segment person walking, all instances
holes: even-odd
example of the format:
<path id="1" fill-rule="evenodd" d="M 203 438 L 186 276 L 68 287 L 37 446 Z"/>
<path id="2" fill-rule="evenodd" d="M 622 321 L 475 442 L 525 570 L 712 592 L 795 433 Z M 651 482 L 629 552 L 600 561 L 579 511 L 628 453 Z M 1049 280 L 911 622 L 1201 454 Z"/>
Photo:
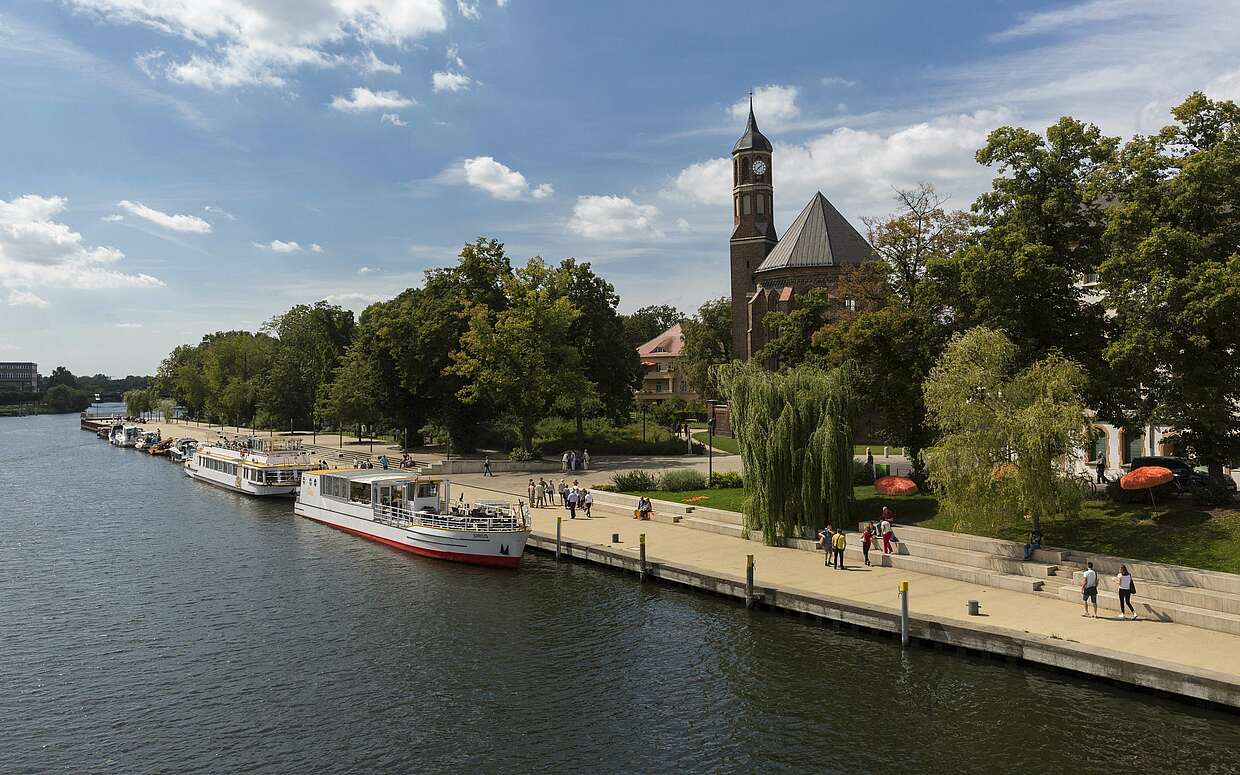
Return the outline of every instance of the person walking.
<path id="1" fill-rule="evenodd" d="M 589 470 L 590 462 L 590 457 L 588 451 L 583 449 L 582 456 L 582 470 Z"/>
<path id="2" fill-rule="evenodd" d="M 568 489 L 565 480 L 562 478 L 559 483 L 558 487 L 558 491 L 560 503 L 561 506 L 567 508 L 567 495 Z"/>
<path id="3" fill-rule="evenodd" d="M 569 457 L 569 468 L 570 472 L 575 472 L 577 469 L 578 458 L 575 450 L 570 450 Z"/>
<path id="4" fill-rule="evenodd" d="M 841 529 L 835 533 L 833 540 L 833 567 L 841 570 L 845 569 L 844 560 L 844 554 L 846 546 L 845 530 Z"/>
<path id="5" fill-rule="evenodd" d="M 578 496 L 578 492 L 574 489 L 570 489 L 567 495 L 567 502 L 570 515 L 570 519 L 575 519 Z"/>
<path id="6" fill-rule="evenodd" d="M 1097 596 L 1098 576 L 1093 567 L 1093 562 L 1087 562 L 1087 568 L 1083 575 L 1081 587 L 1084 610 L 1083 616 L 1090 617 L 1090 603 L 1092 600 L 1093 608 L 1093 617 L 1097 619 Z"/>
<path id="7" fill-rule="evenodd" d="M 569 460 L 569 452 L 565 451 L 562 456 L 562 471 L 566 473 L 568 472 Z"/>
<path id="8" fill-rule="evenodd" d="M 533 505 L 537 508 L 545 507 L 546 497 L 546 484 L 544 480 L 540 478 L 536 487 L 536 498 Z"/>
<path id="9" fill-rule="evenodd" d="M 862 539 L 863 559 L 865 567 L 871 566 L 868 556 L 874 537 L 872 525 L 867 524 L 863 532 Z"/>
<path id="10" fill-rule="evenodd" d="M 533 478 L 530 478 L 527 488 L 527 492 L 528 498 L 530 503 L 535 503 L 536 493 L 536 488 L 535 483 Z"/>
<path id="11" fill-rule="evenodd" d="M 1108 480 L 1106 476 L 1106 463 L 1105 456 L 1100 455 L 1096 465 L 1096 483 L 1101 484 L 1108 484 Z"/>
<path id="12" fill-rule="evenodd" d="M 491 468 L 491 461 L 489 455 L 484 457 L 483 466 L 483 477 L 489 476 L 493 477 L 494 475 Z"/>
<path id="13" fill-rule="evenodd" d="M 1120 570 L 1117 576 L 1118 592 L 1120 605 L 1121 619 L 1127 618 L 1125 614 L 1125 606 L 1132 613 L 1131 619 L 1135 621 L 1138 617 L 1131 603 L 1131 598 L 1135 591 L 1135 583 L 1130 573 L 1125 565 L 1121 565 Z"/>
<path id="14" fill-rule="evenodd" d="M 381 454 L 379 460 L 382 470 L 388 470 L 389 466 L 389 460 L 386 454 Z"/>
<path id="15" fill-rule="evenodd" d="M 583 490 L 582 499 L 582 503 L 586 518 L 591 519 L 591 510 L 593 501 L 593 497 L 591 492 L 587 490 Z"/>
<path id="16" fill-rule="evenodd" d="M 882 520 L 880 524 L 880 531 L 882 536 L 883 548 L 883 554 L 891 554 L 891 543 L 893 539 L 893 535 L 890 517 L 891 513 L 889 508 L 884 507 L 882 514 Z"/>
<path id="17" fill-rule="evenodd" d="M 824 566 L 830 566 L 833 554 L 833 540 L 835 532 L 832 525 L 829 522 L 818 534 L 818 541 L 816 547 L 824 549 Z"/>

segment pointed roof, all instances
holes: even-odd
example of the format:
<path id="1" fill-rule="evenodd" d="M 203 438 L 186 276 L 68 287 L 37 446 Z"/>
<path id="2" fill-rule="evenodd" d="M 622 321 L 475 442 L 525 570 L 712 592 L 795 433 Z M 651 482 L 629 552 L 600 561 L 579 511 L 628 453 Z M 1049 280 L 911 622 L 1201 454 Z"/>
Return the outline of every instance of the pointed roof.
<path id="1" fill-rule="evenodd" d="M 759 131 L 753 111 L 753 101 L 751 92 L 748 118 L 745 130 L 734 146 L 732 153 L 748 150 L 762 150 L 768 152 L 773 150 L 772 145 L 768 139 Z"/>
<path id="2" fill-rule="evenodd" d="M 681 323 L 677 323 L 654 338 L 637 348 L 639 357 L 647 357 L 657 355 L 665 355 L 678 356 L 683 352 L 684 338 Z"/>
<path id="3" fill-rule="evenodd" d="M 754 272 L 759 273 L 770 270 L 788 268 L 858 264 L 874 256 L 872 247 L 826 198 L 821 192 L 817 192 L 785 232 L 784 236 Z"/>

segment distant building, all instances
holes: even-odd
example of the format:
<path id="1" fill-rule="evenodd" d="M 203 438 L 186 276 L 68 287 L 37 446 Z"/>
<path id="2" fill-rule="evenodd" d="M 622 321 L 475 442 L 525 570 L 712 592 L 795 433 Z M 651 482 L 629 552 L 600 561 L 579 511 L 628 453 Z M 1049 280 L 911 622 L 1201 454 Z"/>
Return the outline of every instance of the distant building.
<path id="1" fill-rule="evenodd" d="M 0 362 L 0 392 L 15 393 L 37 393 L 39 388 L 39 376 L 36 362 Z"/>
<path id="2" fill-rule="evenodd" d="M 641 386 L 635 395 L 638 402 L 658 403 L 674 398 L 679 398 L 687 402 L 697 402 L 700 397 L 688 387 L 685 376 L 679 366 L 683 354 L 684 340 L 681 324 L 678 323 L 636 349 L 644 371 Z"/>

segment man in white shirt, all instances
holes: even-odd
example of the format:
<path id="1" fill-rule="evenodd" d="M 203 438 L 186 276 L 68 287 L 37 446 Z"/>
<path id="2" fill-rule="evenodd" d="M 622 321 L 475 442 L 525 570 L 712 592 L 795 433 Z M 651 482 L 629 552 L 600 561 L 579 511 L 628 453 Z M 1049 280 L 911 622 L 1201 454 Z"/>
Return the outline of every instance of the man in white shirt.
<path id="1" fill-rule="evenodd" d="M 575 519 L 578 496 L 578 492 L 576 488 L 571 488 L 567 494 L 567 505 L 570 515 L 570 519 Z"/>
<path id="2" fill-rule="evenodd" d="M 1093 608 L 1093 617 L 1097 619 L 1097 596 L 1098 576 L 1096 572 L 1093 568 L 1092 562 L 1088 562 L 1086 571 L 1084 572 L 1082 582 L 1082 597 L 1084 608 L 1084 612 L 1083 616 L 1090 617 L 1090 603 L 1092 600 Z"/>

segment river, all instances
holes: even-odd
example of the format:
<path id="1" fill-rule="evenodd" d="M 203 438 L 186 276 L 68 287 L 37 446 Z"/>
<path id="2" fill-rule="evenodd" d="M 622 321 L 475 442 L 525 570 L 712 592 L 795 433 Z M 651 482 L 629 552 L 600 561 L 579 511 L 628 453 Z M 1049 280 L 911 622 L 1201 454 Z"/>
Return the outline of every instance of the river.
<path id="1" fill-rule="evenodd" d="M 0 773 L 641 772 L 1236 772 L 1240 724 L 1237 715 L 1036 668 L 920 648 L 901 651 L 898 642 L 741 606 L 726 600 L 638 582 L 629 576 L 528 553 L 520 572 L 498 572 L 414 557 L 293 516 L 290 502 L 254 500 L 191 481 L 165 460 L 110 446 L 79 430 L 76 415 L 0 418 Z"/>

